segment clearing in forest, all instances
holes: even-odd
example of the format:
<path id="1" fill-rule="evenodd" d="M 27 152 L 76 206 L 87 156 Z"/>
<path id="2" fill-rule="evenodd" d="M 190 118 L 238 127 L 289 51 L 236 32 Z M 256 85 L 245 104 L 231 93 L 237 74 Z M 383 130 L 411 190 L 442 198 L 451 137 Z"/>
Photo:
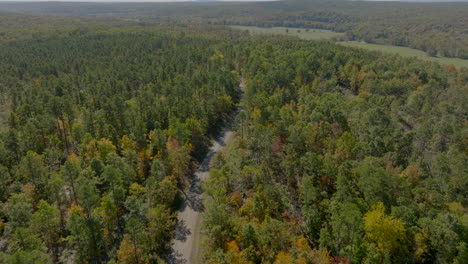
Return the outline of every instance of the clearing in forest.
<path id="1" fill-rule="evenodd" d="M 373 51 L 377 51 L 386 53 L 395 54 L 405 57 L 414 57 L 422 60 L 439 63 L 445 65 L 453 64 L 457 67 L 468 67 L 468 60 L 458 58 L 436 57 L 430 56 L 423 51 L 406 47 L 366 43 L 355 41 L 339 41 L 338 44 L 350 47 L 361 48 Z M 344 33 L 339 33 L 329 30 L 328 30 L 297 28 L 277 27 L 266 28 L 251 26 L 232 26 L 232 28 L 249 31 L 250 34 L 254 35 L 258 34 L 279 35 L 284 35 L 298 37 L 305 40 L 329 40 L 335 38 L 344 36 Z"/>

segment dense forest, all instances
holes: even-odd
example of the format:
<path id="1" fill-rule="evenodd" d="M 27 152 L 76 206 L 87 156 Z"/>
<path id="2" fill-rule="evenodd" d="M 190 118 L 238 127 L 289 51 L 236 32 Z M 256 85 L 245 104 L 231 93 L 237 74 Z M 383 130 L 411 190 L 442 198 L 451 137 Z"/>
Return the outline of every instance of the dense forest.
<path id="1" fill-rule="evenodd" d="M 281 36 L 255 38 L 243 32 L 215 25 L 189 25 L 147 21 L 129 21 L 106 19 L 20 16 L 1 15 L 0 64 L 0 263 L 120 263 L 124 264 L 167 263 L 176 221 L 176 212 L 190 183 L 192 174 L 225 123 L 232 119 L 238 107 L 242 109 L 234 121 L 235 137 L 215 160 L 211 176 L 204 186 L 206 194 L 203 227 L 204 263 L 465 263 L 468 258 L 468 128 L 468 70 L 344 47 L 330 42 L 307 41 Z M 239 89 L 240 80 L 245 82 L 245 92 Z"/>
<path id="2" fill-rule="evenodd" d="M 346 40 L 354 40 L 372 43 L 411 47 L 422 50 L 433 56 L 455 57 L 468 59 L 468 37 L 466 29 L 468 22 L 468 3 L 421 3 L 370 1 L 331 0 L 285 0 L 276 2 L 238 3 L 203 2 L 185 3 L 113 3 L 18 3 L 0 4 L 0 10 L 15 12 L 24 12 L 38 14 L 71 15 L 80 16 L 84 15 L 104 19 L 115 18 L 145 21 L 169 21 L 177 23 L 188 23 L 228 25 L 245 25 L 269 27 L 278 26 L 329 29 L 340 32 L 346 32 Z"/>
<path id="3" fill-rule="evenodd" d="M 468 182 L 467 135 L 468 71 L 405 59 L 349 50 L 330 44 L 291 40 L 257 39 L 248 42 L 243 51 L 243 74 L 248 79 L 245 96 L 242 103 L 244 108 L 237 120 L 237 137 L 218 159 L 205 188 L 209 196 L 205 215 L 204 228 L 207 263 L 462 263 L 468 263 L 468 229 L 467 198 Z"/>
<path id="4" fill-rule="evenodd" d="M 168 245 L 175 222 L 174 216 L 179 190 L 183 190 L 194 164 L 205 151 L 210 138 L 230 115 L 239 96 L 238 87 L 239 82 L 224 33 L 218 37 L 218 32 L 193 28 L 174 30 L 163 27 L 149 30 L 138 28 L 110 29 L 104 32 L 76 33 L 64 37 L 3 43 L 0 47 L 0 87 L 2 110 L 10 113 L 0 135 L 0 235 L 0 263 L 43 263 L 75 261 L 75 263 L 100 263 L 111 261 L 122 263 L 156 263 L 165 258 L 169 249 Z"/>

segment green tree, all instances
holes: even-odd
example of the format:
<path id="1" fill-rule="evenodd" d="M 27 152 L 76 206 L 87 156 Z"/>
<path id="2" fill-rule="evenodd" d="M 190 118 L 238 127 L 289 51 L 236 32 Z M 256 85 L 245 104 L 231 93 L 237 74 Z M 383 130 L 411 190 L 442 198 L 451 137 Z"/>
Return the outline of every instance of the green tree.
<path id="1" fill-rule="evenodd" d="M 67 228 L 70 232 L 69 240 L 71 245 L 77 252 L 75 259 L 75 261 L 82 262 L 92 261 L 98 263 L 103 257 L 101 250 L 101 230 L 98 221 L 94 218 L 89 216 L 83 208 L 77 205 L 72 205 L 68 212 Z"/>
<path id="2" fill-rule="evenodd" d="M 169 249 L 167 243 L 167 241 L 171 239 L 173 230 L 175 225 L 174 215 L 170 211 L 168 208 L 163 205 L 159 205 L 155 208 L 148 209 L 147 220 L 148 222 L 146 230 L 145 246 L 152 257 L 153 260 L 157 260 L 158 257 L 163 256 Z"/>
<path id="3" fill-rule="evenodd" d="M 60 214 L 59 210 L 55 207 L 49 204 L 45 201 L 41 200 L 38 205 L 36 210 L 33 214 L 31 222 L 31 226 L 35 233 L 40 234 L 41 237 L 48 249 L 52 251 L 55 257 L 58 257 L 59 253 L 58 249 L 60 237 Z"/>
<path id="4" fill-rule="evenodd" d="M 42 156 L 41 156 L 36 153 L 29 151 L 22 159 L 18 166 L 17 175 L 21 182 L 25 183 L 30 182 L 34 184 L 36 191 L 41 197 L 45 197 L 47 194 L 46 192 L 47 188 L 49 175 L 47 169 L 44 165 Z"/>

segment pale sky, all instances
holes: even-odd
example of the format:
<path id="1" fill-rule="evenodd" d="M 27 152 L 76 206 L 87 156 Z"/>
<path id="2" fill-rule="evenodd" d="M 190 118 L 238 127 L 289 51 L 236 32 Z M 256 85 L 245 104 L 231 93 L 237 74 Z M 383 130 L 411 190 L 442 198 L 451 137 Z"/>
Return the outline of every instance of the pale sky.
<path id="1" fill-rule="evenodd" d="M 55 0 L 0 0 L 0 2 L 129 2 L 129 3 L 133 2 L 137 3 L 138 2 L 191 2 L 196 2 L 196 1 L 200 2 L 200 0 Z M 360 0 L 363 1 L 388 1 L 421 2 L 464 2 L 468 1 L 468 0 Z M 210 1 L 231 2 L 257 2 L 280 1 L 278 0 L 212 0 Z M 207 0 L 201 0 L 202 2 Z M 349 0 L 352 1 L 357 1 L 355 0 Z"/>
<path id="2" fill-rule="evenodd" d="M 141 2 L 196 2 L 196 1 L 200 2 L 200 0 L 0 0 L 0 2 L 136 2 L 134 3 Z M 276 0 L 216 0 L 214 1 L 227 2 L 258 2 L 262 1 L 264 2 L 271 1 L 278 1 Z"/>

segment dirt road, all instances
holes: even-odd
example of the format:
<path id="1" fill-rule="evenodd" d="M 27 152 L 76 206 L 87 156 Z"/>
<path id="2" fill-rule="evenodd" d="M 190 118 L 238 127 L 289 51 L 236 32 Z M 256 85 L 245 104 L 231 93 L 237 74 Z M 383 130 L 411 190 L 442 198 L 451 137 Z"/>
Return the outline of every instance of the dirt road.
<path id="1" fill-rule="evenodd" d="M 199 168 L 196 172 L 194 176 L 189 189 L 186 194 L 186 198 L 178 212 L 177 223 L 174 237 L 172 243 L 172 253 L 169 260 L 169 263 L 174 264 L 195 264 L 200 263 L 201 252 L 200 239 L 200 232 L 203 208 L 202 197 L 203 191 L 200 184 L 209 177 L 210 163 L 215 155 L 224 148 L 227 143 L 232 138 L 233 134 L 231 127 L 231 122 L 224 129 L 221 134 L 213 144 Z M 243 89 L 244 84 L 241 82 L 240 88 Z"/>

